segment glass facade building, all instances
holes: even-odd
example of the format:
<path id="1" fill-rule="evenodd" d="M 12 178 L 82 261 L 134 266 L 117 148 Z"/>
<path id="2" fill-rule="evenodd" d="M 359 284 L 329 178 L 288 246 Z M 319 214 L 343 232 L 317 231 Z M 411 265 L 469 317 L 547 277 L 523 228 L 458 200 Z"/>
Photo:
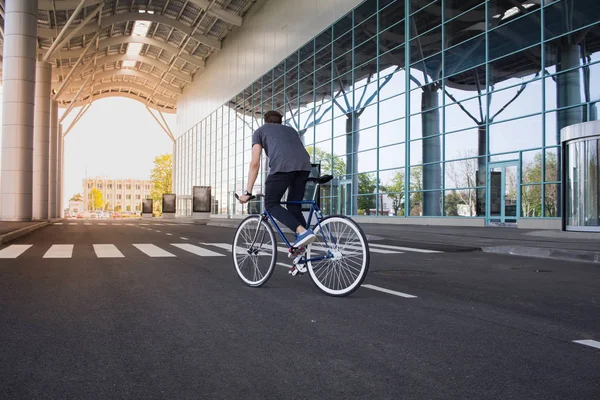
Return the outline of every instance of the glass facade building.
<path id="1" fill-rule="evenodd" d="M 574 124 L 597 120 L 600 112 L 600 2 L 596 0 L 367 0 L 309 41 L 177 139 L 175 147 L 175 184 L 179 214 L 190 214 L 192 186 L 211 186 L 214 214 L 233 216 L 249 211 L 235 202 L 233 193 L 245 190 L 253 131 L 261 125 L 263 113 L 274 108 L 285 116 L 285 123 L 297 129 L 314 163 L 319 165 L 321 173 L 336 177 L 321 193 L 321 206 L 326 214 L 368 215 L 382 218 L 434 218 L 477 219 L 486 225 L 516 225 L 529 219 L 560 221 L 563 206 L 563 152 L 561 148 L 561 129 Z M 267 164 L 265 159 L 254 192 L 261 192 Z"/>

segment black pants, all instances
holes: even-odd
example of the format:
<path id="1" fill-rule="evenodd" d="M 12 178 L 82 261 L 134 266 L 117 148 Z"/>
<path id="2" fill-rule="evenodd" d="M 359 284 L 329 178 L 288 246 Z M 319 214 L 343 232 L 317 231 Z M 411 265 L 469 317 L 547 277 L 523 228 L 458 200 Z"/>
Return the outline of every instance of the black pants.
<path id="1" fill-rule="evenodd" d="M 306 226 L 306 221 L 302 213 L 300 204 L 293 204 L 286 205 L 287 210 L 279 204 L 286 190 L 288 190 L 287 201 L 302 201 L 306 185 L 310 172 L 308 171 L 294 171 L 292 172 L 282 172 L 269 175 L 266 180 L 265 185 L 265 206 L 268 212 L 276 219 L 294 232 L 299 225 Z"/>

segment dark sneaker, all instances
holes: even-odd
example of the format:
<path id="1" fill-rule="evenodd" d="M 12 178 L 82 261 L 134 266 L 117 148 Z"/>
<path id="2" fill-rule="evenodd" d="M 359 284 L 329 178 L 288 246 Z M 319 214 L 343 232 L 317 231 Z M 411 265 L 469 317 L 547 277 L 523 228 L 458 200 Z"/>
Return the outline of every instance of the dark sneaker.
<path id="1" fill-rule="evenodd" d="M 292 246 L 296 248 L 297 248 L 308 245 L 309 244 L 316 240 L 316 237 L 313 232 L 309 229 L 302 233 L 297 235 L 296 240 Z"/>

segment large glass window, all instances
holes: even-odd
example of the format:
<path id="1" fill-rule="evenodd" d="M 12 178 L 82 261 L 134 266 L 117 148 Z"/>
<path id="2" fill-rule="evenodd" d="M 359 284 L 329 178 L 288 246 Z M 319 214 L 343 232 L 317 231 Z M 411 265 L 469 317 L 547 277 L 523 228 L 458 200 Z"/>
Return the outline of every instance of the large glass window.
<path id="1" fill-rule="evenodd" d="M 240 214 L 248 208 L 231 203 L 231 192 L 245 190 L 253 131 L 262 124 L 261 114 L 274 108 L 284 114 L 284 123 L 296 129 L 313 162 L 321 164 L 321 172 L 335 175 L 335 179 L 322 195 L 325 212 L 403 217 L 480 217 L 488 223 L 497 204 L 485 204 L 495 187 L 488 182 L 506 162 L 518 170 L 509 202 L 511 217 L 560 218 L 562 206 L 560 130 L 569 125 L 600 119 L 600 35 L 595 28 L 600 20 L 600 3 L 589 0 L 576 0 L 511 2 L 502 0 L 366 0 L 280 61 L 271 69 L 176 140 L 175 187 L 178 194 L 190 194 L 192 184 L 213 186 L 215 214 Z M 262 192 L 267 171 L 262 168 L 254 190 Z M 577 152 L 579 159 L 592 151 L 576 147 L 569 151 Z M 571 182 L 580 182 L 582 177 L 573 175 Z M 585 215 L 594 203 L 587 201 Z"/>

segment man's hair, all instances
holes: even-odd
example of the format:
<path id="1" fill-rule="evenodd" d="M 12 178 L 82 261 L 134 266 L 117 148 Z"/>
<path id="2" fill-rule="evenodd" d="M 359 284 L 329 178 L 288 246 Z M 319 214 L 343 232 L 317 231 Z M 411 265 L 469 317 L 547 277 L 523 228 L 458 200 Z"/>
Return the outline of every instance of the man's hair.
<path id="1" fill-rule="evenodd" d="M 264 122 L 266 123 L 270 123 L 281 124 L 282 122 L 282 118 L 283 118 L 282 114 L 277 111 L 273 110 L 269 111 L 264 114 Z"/>

